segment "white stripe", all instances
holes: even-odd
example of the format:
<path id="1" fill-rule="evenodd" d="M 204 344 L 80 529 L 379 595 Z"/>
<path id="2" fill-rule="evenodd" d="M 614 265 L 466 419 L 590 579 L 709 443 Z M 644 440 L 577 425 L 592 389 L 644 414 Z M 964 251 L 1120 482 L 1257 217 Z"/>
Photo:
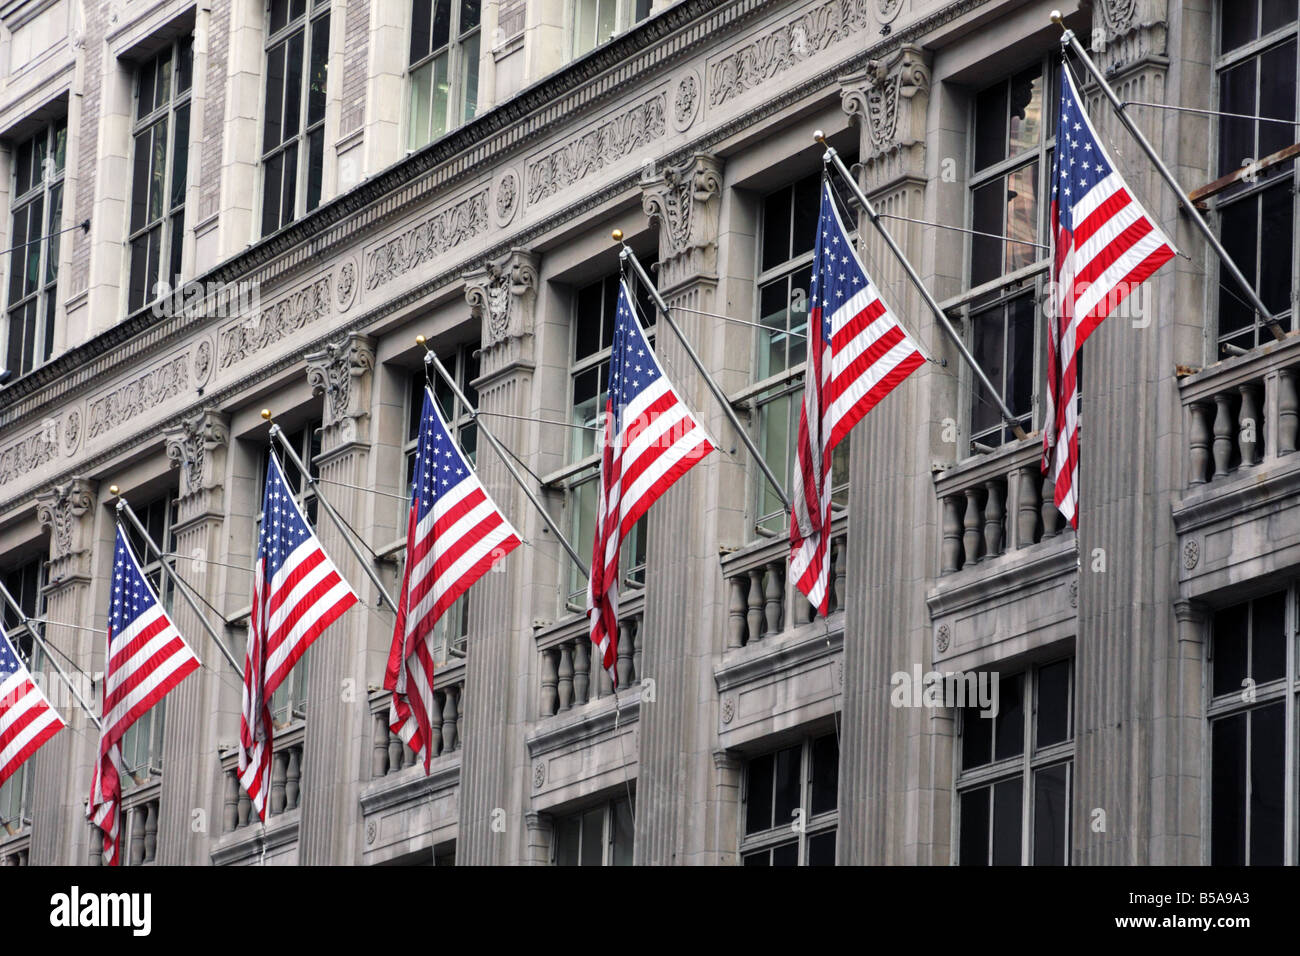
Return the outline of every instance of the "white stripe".
<path id="1" fill-rule="evenodd" d="M 302 616 L 296 621 L 293 628 L 287 633 L 268 660 L 264 671 L 266 675 L 266 686 L 263 692 L 267 698 L 273 695 L 283 681 L 283 676 L 275 680 L 273 676 L 284 662 L 304 639 L 307 632 L 332 608 L 347 595 L 355 595 L 345 581 L 341 579 L 328 591 L 317 597 L 309 607 L 303 610 Z"/>
<path id="2" fill-rule="evenodd" d="M 459 582 L 472 567 L 515 534 L 504 523 L 484 536 L 459 557 L 436 578 L 431 588 L 420 601 L 416 607 L 408 612 L 408 627 L 414 627 L 433 607 L 444 594 Z M 430 574 L 433 562 L 429 562 L 430 566 Z"/>
<path id="3" fill-rule="evenodd" d="M 124 719 L 130 711 L 170 678 L 174 672 L 195 658 L 184 649 L 171 655 L 149 672 L 147 677 L 119 702 L 108 716 L 104 718 L 103 723 L 106 732 L 111 728 L 115 734 L 120 736 L 134 720 L 117 729 L 118 722 Z"/>
<path id="4" fill-rule="evenodd" d="M 679 439 L 670 450 L 664 452 L 636 478 L 623 497 L 620 520 L 631 512 L 645 496 L 651 493 L 655 484 L 670 470 L 683 461 L 693 457 L 692 452 L 708 439 L 698 424 Z"/>
<path id="5" fill-rule="evenodd" d="M 0 768 L 9 764 L 28 744 L 53 723 L 63 724 L 52 710 L 45 708 L 0 752 Z M 15 718 L 30 709 L 40 708 L 41 695 L 34 690 L 20 700 L 15 708 L 11 709 L 5 716 Z M 7 725 L 12 725 L 17 720 L 10 720 Z"/>
<path id="6" fill-rule="evenodd" d="M 1075 307 L 1077 316 L 1086 316 L 1122 282 L 1128 274 L 1144 260 L 1165 244 L 1163 237 L 1153 231 L 1137 242 L 1124 254 L 1119 257 L 1080 295 Z M 1128 290 L 1130 294 L 1137 288 L 1135 286 Z"/>
<path id="7" fill-rule="evenodd" d="M 916 351 L 914 344 L 905 339 L 897 343 L 860 375 L 853 382 L 840 396 L 831 403 L 826 416 L 828 435 L 832 432 L 836 424 L 870 391 L 905 360 Z"/>

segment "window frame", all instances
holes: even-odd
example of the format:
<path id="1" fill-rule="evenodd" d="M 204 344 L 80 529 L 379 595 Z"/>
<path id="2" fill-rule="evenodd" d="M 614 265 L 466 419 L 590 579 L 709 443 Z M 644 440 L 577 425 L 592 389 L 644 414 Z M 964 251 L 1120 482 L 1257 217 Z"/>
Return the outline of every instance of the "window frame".
<path id="1" fill-rule="evenodd" d="M 461 20 L 464 13 L 464 0 L 449 0 L 450 19 L 447 43 L 432 49 L 433 16 L 436 12 L 437 0 L 411 0 L 410 34 L 403 83 L 406 98 L 404 114 L 406 153 L 414 153 L 477 117 L 480 81 L 479 66 L 482 56 L 482 5 L 480 1 L 477 20 L 469 29 L 462 29 Z M 446 72 L 448 88 L 443 129 L 435 130 L 432 90 L 429 97 L 427 136 L 416 138 L 416 116 L 417 74 L 429 67 L 429 83 L 436 86 L 436 59 L 446 53 Z M 416 6 L 426 2 L 430 9 L 430 50 L 413 59 L 411 55 L 416 21 Z M 472 99 L 467 95 L 468 83 L 467 70 L 472 67 L 474 71 L 474 94 Z M 474 43 L 475 53 L 471 56 L 467 50 L 470 43 Z"/>
<path id="2" fill-rule="evenodd" d="M 620 806 L 627 805 L 632 826 L 632 838 L 635 839 L 635 792 L 625 792 L 554 817 L 552 823 L 552 835 L 549 859 L 550 866 L 582 866 L 582 832 L 581 819 L 592 811 L 598 809 L 602 811 L 602 828 L 601 867 L 619 866 L 615 861 L 616 817 Z M 559 862 L 560 848 L 560 831 L 564 822 L 575 818 L 579 821 L 578 834 L 577 862 L 571 864 Z"/>
<path id="3" fill-rule="evenodd" d="M 588 0 L 573 0 L 568 5 L 569 18 L 568 41 L 569 61 L 574 60 L 586 55 L 621 34 L 650 18 L 653 13 L 651 0 L 603 0 L 613 6 L 613 22 L 610 34 L 602 39 L 597 32 L 590 45 L 583 45 L 579 39 L 579 26 L 582 5 Z M 600 17 L 599 10 L 602 0 L 589 0 L 595 11 L 593 30 L 599 30 Z"/>
<path id="4" fill-rule="evenodd" d="M 835 833 L 838 853 L 840 811 L 838 795 L 840 745 L 838 729 L 833 727 L 805 733 L 795 741 L 788 741 L 780 746 L 760 750 L 746 756 L 742 772 L 741 793 L 737 814 L 738 824 L 737 864 L 744 867 L 746 855 L 771 851 L 795 841 L 797 848 L 797 867 L 809 866 L 809 844 L 812 838 L 830 833 Z M 800 747 L 799 764 L 800 793 L 797 808 L 802 814 L 799 829 L 793 827 L 795 820 L 775 821 L 771 827 L 746 834 L 748 810 L 753 790 L 752 773 L 754 761 L 764 757 L 773 756 L 793 746 Z M 836 804 L 834 809 L 811 815 L 814 765 L 813 755 L 815 743 L 827 737 L 836 738 Z"/>

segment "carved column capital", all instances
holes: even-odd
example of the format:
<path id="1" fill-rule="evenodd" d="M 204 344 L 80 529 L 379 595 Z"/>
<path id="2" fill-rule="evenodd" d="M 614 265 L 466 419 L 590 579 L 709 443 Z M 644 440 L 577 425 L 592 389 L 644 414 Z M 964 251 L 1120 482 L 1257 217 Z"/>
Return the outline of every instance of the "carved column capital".
<path id="1" fill-rule="evenodd" d="M 180 494 L 182 499 L 222 486 L 224 475 L 225 451 L 229 442 L 229 417 L 213 408 L 208 408 L 185 420 L 178 426 L 164 433 L 165 451 L 173 466 L 181 470 Z"/>
<path id="2" fill-rule="evenodd" d="M 1097 56 L 1099 67 L 1108 74 L 1150 56 L 1162 57 L 1167 51 L 1167 0 L 1096 0 L 1090 47 Z"/>
<path id="3" fill-rule="evenodd" d="M 509 340 L 533 335 L 540 259 L 529 250 L 516 247 L 501 259 L 489 262 L 482 269 L 467 275 L 465 295 L 473 316 L 482 324 L 481 342 L 485 350 Z"/>
<path id="4" fill-rule="evenodd" d="M 662 289 L 670 288 L 683 280 L 700 276 L 715 276 L 723 163 L 718 156 L 698 152 L 681 163 L 664 167 L 661 172 L 649 171 L 642 178 L 642 205 L 647 216 L 659 225 L 659 253 Z"/>
<path id="5" fill-rule="evenodd" d="M 354 331 L 338 342 L 329 344 L 323 350 L 305 355 L 307 377 L 315 393 L 325 395 L 324 426 L 329 445 L 334 446 L 341 442 L 365 440 L 365 428 L 368 421 L 375 358 L 374 339 Z"/>
<path id="6" fill-rule="evenodd" d="M 873 191 L 902 176 L 922 176 L 924 172 L 925 128 L 931 79 L 929 55 L 915 45 L 903 45 L 887 59 L 869 61 L 863 69 L 840 79 L 842 108 L 850 115 L 857 118 L 860 126 L 860 159 L 867 172 L 867 191 Z"/>
<path id="7" fill-rule="evenodd" d="M 40 525 L 50 531 L 51 580 L 77 573 L 88 573 L 88 557 L 94 537 L 94 507 L 97 497 L 97 482 L 78 477 L 60 484 L 37 496 L 37 518 Z"/>

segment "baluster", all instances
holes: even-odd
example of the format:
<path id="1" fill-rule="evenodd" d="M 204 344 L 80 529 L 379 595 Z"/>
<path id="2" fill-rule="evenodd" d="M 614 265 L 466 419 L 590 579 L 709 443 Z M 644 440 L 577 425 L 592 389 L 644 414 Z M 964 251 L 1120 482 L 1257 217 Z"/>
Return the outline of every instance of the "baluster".
<path id="1" fill-rule="evenodd" d="M 1300 399 L 1297 395 L 1296 368 L 1281 369 L 1278 379 L 1278 431 L 1277 446 L 1279 456 L 1296 452 L 1300 428 Z"/>
<path id="2" fill-rule="evenodd" d="M 239 798 L 237 810 L 237 829 L 245 827 L 248 825 L 250 813 L 252 812 L 252 806 L 251 801 L 246 791 L 241 786 L 239 789 Z"/>
<path id="3" fill-rule="evenodd" d="M 1207 482 L 1211 461 L 1210 454 L 1211 432 L 1209 418 L 1209 408 L 1204 402 L 1194 402 L 1189 407 L 1190 422 L 1189 429 L 1189 484 L 1195 485 Z"/>
<path id="4" fill-rule="evenodd" d="M 446 689 L 443 718 L 443 753 L 451 753 L 459 746 L 458 733 L 458 687 L 453 686 Z"/>
<path id="5" fill-rule="evenodd" d="M 590 649 L 591 645 L 589 640 L 578 640 L 574 646 L 574 688 L 576 704 L 580 706 L 586 704 L 589 699 L 590 677 Z"/>
<path id="6" fill-rule="evenodd" d="M 374 722 L 373 733 L 374 738 L 372 760 L 372 779 L 377 779 L 386 775 L 389 767 L 388 754 L 389 730 L 387 716 L 389 712 L 385 709 L 373 715 Z"/>
<path id="7" fill-rule="evenodd" d="M 228 771 L 225 775 L 225 788 L 223 806 L 223 832 L 232 832 L 238 824 L 239 781 L 236 774 Z"/>
<path id="8" fill-rule="evenodd" d="M 1062 517 L 1054 502 L 1055 486 L 1050 473 L 1042 478 L 1041 512 L 1043 529 L 1042 539 L 1046 539 L 1054 537 L 1059 533 Z"/>
<path id="9" fill-rule="evenodd" d="M 542 652 L 541 698 L 540 703 L 540 711 L 543 717 L 556 715 L 558 705 L 557 688 L 557 671 L 558 651 L 552 648 Z"/>
<path id="10" fill-rule="evenodd" d="M 408 749 L 397 734 L 390 732 L 388 743 L 388 772 L 393 773 L 400 771 L 403 767 L 405 756 L 404 751 Z"/>
<path id="11" fill-rule="evenodd" d="M 980 550 L 983 540 L 981 529 L 982 515 L 978 500 L 979 492 L 978 486 L 965 489 L 966 506 L 963 525 L 964 529 L 963 537 L 964 557 L 963 567 L 974 565 L 981 556 Z"/>
<path id="12" fill-rule="evenodd" d="M 1221 478 L 1229 475 L 1234 447 L 1234 425 L 1229 393 L 1224 392 L 1215 395 L 1216 411 L 1213 428 L 1213 450 L 1214 468 L 1213 479 Z"/>
<path id="13" fill-rule="evenodd" d="M 283 812 L 285 807 L 285 789 L 287 765 L 287 756 L 283 750 L 273 753 L 272 764 L 270 802 L 270 811 L 274 816 Z"/>
<path id="14" fill-rule="evenodd" d="M 631 632 L 633 653 L 632 658 L 632 672 L 629 679 L 631 683 L 641 680 L 642 675 L 642 651 L 641 632 L 644 622 L 644 612 L 639 612 L 633 615 Z"/>
<path id="15" fill-rule="evenodd" d="M 429 751 L 430 758 L 437 757 L 443 753 L 443 735 L 442 730 L 444 719 L 444 708 L 445 692 L 436 691 L 431 696 L 431 705 L 429 715 L 430 728 Z"/>
<path id="16" fill-rule="evenodd" d="M 465 738 L 465 721 L 466 717 L 465 694 L 466 683 L 455 684 L 456 701 L 455 722 L 455 739 L 456 749 L 462 749 Z"/>
<path id="17" fill-rule="evenodd" d="M 151 801 L 144 805 L 144 862 L 153 862 L 157 857 L 158 801 Z"/>
<path id="18" fill-rule="evenodd" d="M 962 533 L 961 504 L 964 499 L 960 494 L 949 494 L 942 499 L 942 531 L 943 535 L 941 559 L 941 574 L 953 573 L 962 567 Z"/>
<path id="19" fill-rule="evenodd" d="M 784 555 L 781 559 L 770 562 L 766 567 L 765 580 L 765 630 L 767 634 L 777 635 L 782 631 L 784 612 L 784 576 L 785 560 Z"/>
<path id="20" fill-rule="evenodd" d="M 616 672 L 619 689 L 626 688 L 632 680 L 633 631 L 634 623 L 630 616 L 619 620 L 618 625 L 619 639 L 616 657 Z"/>
<path id="21" fill-rule="evenodd" d="M 1039 519 L 1039 466 L 1035 464 L 1022 468 L 1019 477 L 1019 494 L 1017 530 L 1017 546 L 1023 548 L 1035 543 Z"/>
<path id="22" fill-rule="evenodd" d="M 300 768 L 301 750 L 298 746 L 289 749 L 286 772 L 286 810 L 293 810 L 299 806 L 301 773 Z"/>
<path id="23" fill-rule="evenodd" d="M 417 754 L 409 745 L 403 744 L 401 750 L 402 759 L 399 769 L 404 769 L 411 766 L 417 762 Z"/>
<path id="24" fill-rule="evenodd" d="M 614 689 L 613 680 L 609 672 L 603 665 L 603 659 L 594 653 L 594 646 L 593 651 L 594 666 L 597 670 L 596 675 L 597 695 L 599 699 L 608 696 L 613 693 Z M 617 671 L 616 665 L 614 670 Z"/>
<path id="25" fill-rule="evenodd" d="M 1259 389 L 1255 383 L 1246 383 L 1239 386 L 1238 390 L 1241 397 L 1240 412 L 1238 420 L 1238 434 L 1241 463 L 1243 467 L 1250 467 L 1259 463 L 1263 424 L 1260 414 Z"/>
<path id="26" fill-rule="evenodd" d="M 144 845 L 145 841 L 145 811 L 143 806 L 136 806 L 128 815 L 131 822 L 130 829 L 129 852 L 129 865 L 136 866 L 140 865 L 144 860 L 145 849 Z"/>
<path id="27" fill-rule="evenodd" d="M 847 567 L 847 535 L 832 540 L 832 603 L 831 610 L 836 611 L 844 609 L 844 589 Z"/>
<path id="28" fill-rule="evenodd" d="M 745 642 L 747 632 L 746 615 L 746 601 L 748 585 L 748 576 L 743 574 L 736 574 L 727 579 L 729 596 L 728 615 L 727 648 L 732 649 L 742 647 Z"/>
<path id="29" fill-rule="evenodd" d="M 754 568 L 747 571 L 750 583 L 748 595 L 747 619 L 748 631 L 747 644 L 761 640 L 764 620 L 763 607 L 764 592 L 762 577 L 763 573 L 762 568 Z"/>
<path id="30" fill-rule="evenodd" d="M 572 641 L 567 641 L 560 645 L 560 653 L 558 671 L 558 688 L 560 711 L 568 711 L 573 705 L 573 688 Z"/>
<path id="31" fill-rule="evenodd" d="M 1002 554 L 1004 533 L 1004 486 L 999 479 L 990 479 L 985 483 L 986 493 L 986 504 L 984 512 L 984 541 L 986 557 L 993 557 Z"/>

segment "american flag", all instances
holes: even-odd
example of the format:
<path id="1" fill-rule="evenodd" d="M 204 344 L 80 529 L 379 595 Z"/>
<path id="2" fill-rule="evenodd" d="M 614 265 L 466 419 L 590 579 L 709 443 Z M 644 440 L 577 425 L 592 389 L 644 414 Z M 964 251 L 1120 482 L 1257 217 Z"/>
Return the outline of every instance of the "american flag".
<path id="1" fill-rule="evenodd" d="M 828 180 L 823 181 L 810 291 L 809 343 L 792 494 L 790 574 L 801 591 L 823 616 L 829 612 L 829 536 L 831 521 L 831 462 L 834 449 L 865 414 L 925 361 L 924 354 L 886 306 L 855 251 L 835 204 Z"/>
<path id="2" fill-rule="evenodd" d="M 407 529 L 406 562 L 394 633 L 383 685 L 393 692 L 390 704 L 390 728 L 417 754 L 423 753 L 426 775 L 432 759 L 430 711 L 434 708 L 433 692 L 435 623 L 452 604 L 500 559 L 522 543 L 519 536 L 487 494 L 449 432 L 430 389 L 425 386 Z"/>
<path id="3" fill-rule="evenodd" d="M 103 833 L 103 859 L 106 865 L 118 865 L 120 844 L 119 809 L 122 776 L 121 741 L 128 728 L 201 664 L 178 632 L 143 573 L 122 526 L 117 527 L 104 682 L 99 755 L 93 771 L 91 791 L 86 813 Z"/>
<path id="4" fill-rule="evenodd" d="M 1083 342 L 1109 313 L 1155 271 L 1176 254 L 1174 247 L 1131 193 L 1107 153 L 1083 109 L 1069 70 L 1063 66 L 1051 202 L 1053 278 L 1050 295 L 1047 390 L 1042 471 L 1053 476 L 1056 506 L 1074 528 L 1078 526 L 1078 355 Z"/>
<path id="5" fill-rule="evenodd" d="M 23 762 L 66 725 L 34 682 L 29 672 L 2 629 L 0 629 L 0 786 L 16 772 Z"/>
<path id="6" fill-rule="evenodd" d="M 270 700 L 309 646 L 328 626 L 359 600 L 322 548 L 290 492 L 281 464 L 274 452 L 269 452 L 257 561 L 255 566 L 248 646 L 245 666 L 238 764 L 240 780 L 260 818 L 265 821 L 267 795 L 270 788 L 273 730 Z"/>
<path id="7" fill-rule="evenodd" d="M 587 603 L 592 640 L 616 688 L 619 557 L 620 545 L 637 521 L 676 480 L 716 447 L 667 379 L 638 322 L 626 282 L 621 281 L 610 361 L 596 522 Z"/>

